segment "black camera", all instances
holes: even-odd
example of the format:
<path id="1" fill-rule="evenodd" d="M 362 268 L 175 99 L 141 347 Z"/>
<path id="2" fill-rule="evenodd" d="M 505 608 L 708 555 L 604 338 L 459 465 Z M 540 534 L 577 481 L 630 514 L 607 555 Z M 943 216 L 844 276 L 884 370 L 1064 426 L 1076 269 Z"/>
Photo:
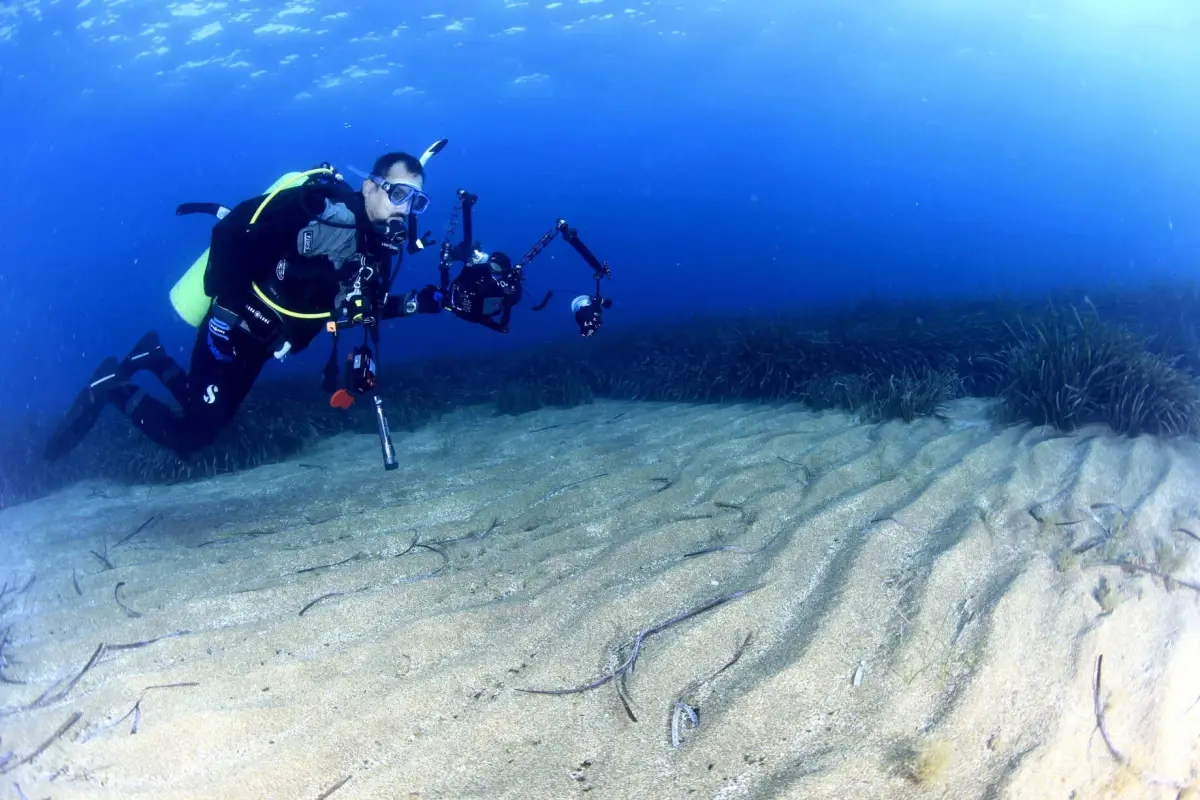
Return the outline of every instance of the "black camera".
<path id="1" fill-rule="evenodd" d="M 484 325 L 500 332 L 507 332 L 511 311 L 520 301 L 523 292 L 521 279 L 508 256 L 499 252 L 490 254 L 477 253 L 448 286 L 447 297 L 447 307 L 457 316 L 467 321 Z"/>
<path id="2" fill-rule="evenodd" d="M 480 251 L 473 235 L 472 209 L 479 197 L 460 188 L 458 195 L 463 228 L 462 241 L 453 245 L 457 214 L 453 216 L 442 244 L 439 268 L 441 293 L 445 299 L 445 307 L 464 320 L 485 326 L 498 332 L 507 333 L 512 309 L 520 303 L 523 293 L 524 269 L 560 234 L 592 270 L 596 288 L 594 294 L 577 297 L 571 305 L 582 336 L 591 338 L 601 327 L 603 310 L 611 308 L 613 302 L 600 294 L 601 279 L 612 277 L 607 262 L 601 262 L 580 239 L 577 232 L 561 218 L 516 262 L 502 252 L 488 254 Z M 531 309 L 536 312 L 546 308 L 553 292 L 547 292 L 545 297 Z M 449 278 L 451 263 L 463 263 L 463 268 L 454 279 Z"/>

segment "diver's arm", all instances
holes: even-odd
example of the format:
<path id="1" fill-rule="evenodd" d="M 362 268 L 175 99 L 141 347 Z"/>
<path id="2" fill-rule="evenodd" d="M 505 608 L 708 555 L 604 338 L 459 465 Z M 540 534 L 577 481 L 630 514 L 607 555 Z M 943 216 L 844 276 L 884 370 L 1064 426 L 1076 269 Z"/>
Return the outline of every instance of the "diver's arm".
<path id="1" fill-rule="evenodd" d="M 414 289 L 404 294 L 390 296 L 384 305 L 379 316 L 381 320 L 410 316 L 414 314 L 433 314 L 440 313 L 443 309 L 442 295 L 439 289 L 430 283 L 419 290 Z"/>

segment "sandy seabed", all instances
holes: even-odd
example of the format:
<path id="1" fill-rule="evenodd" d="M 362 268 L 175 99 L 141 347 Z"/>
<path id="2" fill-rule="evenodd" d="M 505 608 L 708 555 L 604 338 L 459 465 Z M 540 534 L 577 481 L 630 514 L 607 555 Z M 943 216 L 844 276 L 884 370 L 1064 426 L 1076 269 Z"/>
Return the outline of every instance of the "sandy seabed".
<path id="1" fill-rule="evenodd" d="M 869 426 L 846 414 L 750 405 L 599 404 L 506 418 L 471 409 L 394 439 L 402 466 L 385 473 L 374 436 L 339 436 L 294 461 L 200 482 L 162 487 L 81 486 L 0 513 L 0 628 L 8 632 L 0 663 L 0 797 L 293 799 L 318 798 L 1188 798 L 1200 772 L 1200 445 L 1191 440 L 1126 439 L 1092 428 L 1071 436 L 990 422 L 985 403 L 960 400 L 937 418 Z M 518 690 L 576 688 L 602 680 L 635 654 L 634 667 L 588 691 L 551 696 Z"/>

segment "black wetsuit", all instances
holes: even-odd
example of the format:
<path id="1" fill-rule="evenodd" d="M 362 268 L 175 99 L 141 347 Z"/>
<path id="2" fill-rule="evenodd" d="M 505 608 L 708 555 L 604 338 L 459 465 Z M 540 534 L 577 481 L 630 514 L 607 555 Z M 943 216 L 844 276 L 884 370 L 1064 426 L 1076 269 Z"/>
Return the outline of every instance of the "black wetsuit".
<path id="1" fill-rule="evenodd" d="M 336 320 L 348 294 L 353 297 L 355 279 L 366 275 L 362 264 L 374 267 L 370 280 L 381 281 L 392 255 L 365 213 L 361 194 L 306 185 L 279 193 L 264 207 L 252 226 L 248 221 L 262 203 L 261 195 L 239 205 L 214 226 L 205 286 L 206 295 L 215 298 L 198 331 L 187 375 L 160 347 L 133 360 L 134 369 L 147 369 L 158 377 L 180 406 L 181 414 L 132 383 L 123 382 L 109 390 L 108 399 L 149 437 L 185 459 L 211 442 L 236 413 L 266 362 L 284 347 L 289 354 L 301 351 L 323 330 L 331 310 Z M 441 311 L 428 292 L 389 298 L 376 315 L 378 319 Z"/>

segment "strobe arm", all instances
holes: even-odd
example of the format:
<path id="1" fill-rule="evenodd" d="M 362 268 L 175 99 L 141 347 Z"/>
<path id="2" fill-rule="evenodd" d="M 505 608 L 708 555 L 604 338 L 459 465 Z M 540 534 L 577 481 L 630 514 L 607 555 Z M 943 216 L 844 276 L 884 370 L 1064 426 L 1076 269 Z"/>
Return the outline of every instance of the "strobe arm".
<path id="1" fill-rule="evenodd" d="M 607 262 L 601 262 L 580 239 L 575 229 L 568 226 L 565 220 L 559 219 L 556 224 L 556 229 L 562 233 L 563 237 L 589 265 L 593 270 L 598 281 L 603 278 L 612 276 Z"/>
<path id="2" fill-rule="evenodd" d="M 576 230 L 568 225 L 565 220 L 559 219 L 551 229 L 539 239 L 521 259 L 515 267 L 519 273 L 560 234 L 567 241 L 592 269 L 598 283 L 601 278 L 611 277 L 611 270 L 606 262 L 601 262 L 580 239 Z"/>
<path id="3" fill-rule="evenodd" d="M 457 195 L 460 202 L 463 228 L 463 239 L 456 245 L 450 241 L 453 235 L 453 219 L 445 241 L 443 241 L 440 254 L 439 273 L 442 292 L 448 291 L 450 280 L 450 265 L 456 262 L 466 264 L 473 258 L 474 250 L 472 207 L 478 200 L 478 196 L 459 188 Z"/>
<path id="4" fill-rule="evenodd" d="M 523 269 L 557 236 L 561 234 L 593 271 L 595 286 L 594 294 L 577 297 L 571 305 L 582 336 L 589 338 L 598 331 L 602 323 L 603 311 L 612 307 L 612 301 L 602 295 L 601 286 L 602 279 L 611 277 L 611 270 L 606 262 L 601 262 L 581 240 L 576 230 L 570 227 L 565 220 L 559 219 L 552 228 L 535 243 L 516 266 L 515 270 L 520 278 L 524 277 Z M 535 311 L 544 309 L 553 293 L 549 292 L 541 303 L 534 307 Z"/>
<path id="5" fill-rule="evenodd" d="M 478 196 L 469 192 L 459 189 L 458 193 L 461 203 L 463 230 L 463 238 L 461 243 L 457 246 L 454 260 L 465 262 L 470 258 L 474 248 L 473 225 L 472 208 L 478 200 Z"/>

